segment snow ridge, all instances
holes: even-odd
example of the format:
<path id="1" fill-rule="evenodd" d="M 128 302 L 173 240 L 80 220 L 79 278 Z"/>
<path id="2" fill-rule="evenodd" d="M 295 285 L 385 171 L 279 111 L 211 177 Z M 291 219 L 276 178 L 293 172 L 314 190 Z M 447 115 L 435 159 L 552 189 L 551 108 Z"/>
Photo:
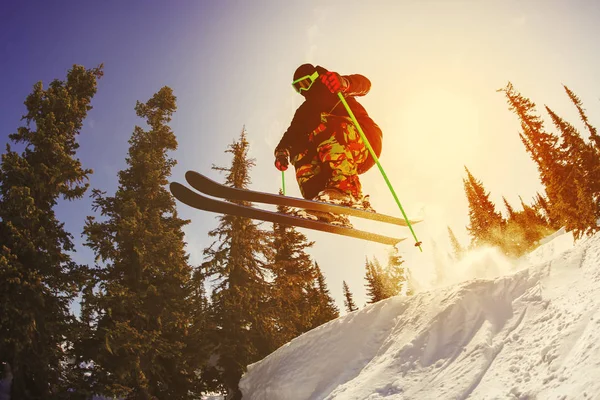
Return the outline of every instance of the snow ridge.
<path id="1" fill-rule="evenodd" d="M 341 317 L 295 339 L 261 361 L 250 366 L 240 384 L 245 399 L 473 399 L 600 398 L 600 259 L 600 234 L 574 245 L 571 234 L 561 233 L 513 266 L 515 273 L 490 279 L 475 279 L 409 297 L 394 297 Z"/>

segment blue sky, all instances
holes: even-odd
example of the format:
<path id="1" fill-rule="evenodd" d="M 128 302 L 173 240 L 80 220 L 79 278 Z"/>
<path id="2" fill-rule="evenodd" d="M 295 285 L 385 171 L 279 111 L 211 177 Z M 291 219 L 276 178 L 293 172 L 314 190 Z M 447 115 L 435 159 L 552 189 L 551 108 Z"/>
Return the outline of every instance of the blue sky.
<path id="1" fill-rule="evenodd" d="M 105 72 L 79 140 L 81 147 L 78 154 L 85 167 L 94 168 L 90 186 L 114 194 L 117 172 L 124 167 L 129 138 L 135 125 L 144 122 L 135 117 L 134 102 L 147 100 L 165 84 L 173 88 L 179 107 L 171 124 L 181 147 L 171 155 L 179 161 L 172 178 L 182 182 L 185 171 L 193 168 L 221 181 L 223 177 L 209 168 L 214 164 L 227 166 L 231 160 L 224 151 L 245 125 L 257 163 L 252 175 L 253 189 L 278 192 L 280 173 L 273 168 L 272 151 L 302 100 L 289 86 L 294 69 L 306 61 L 346 74 L 363 73 L 374 83 L 371 91 L 361 102 L 384 131 L 384 151 L 380 159 L 409 215 L 424 213 L 427 221 L 415 228 L 425 243 L 423 255 L 413 248 L 410 238 L 400 247 L 408 265 L 424 280 L 432 269 L 430 240 L 447 247 L 446 226 L 450 226 L 466 245 L 467 205 L 462 186 L 465 164 L 486 186 L 500 210 L 503 196 L 517 206 L 519 194 L 528 202 L 540 188 L 537 171 L 518 138 L 519 122 L 508 110 L 503 96 L 495 91 L 512 81 L 517 89 L 537 103 L 541 112 L 544 103 L 579 127 L 575 109 L 570 104 L 560 84 L 567 84 L 583 101 L 593 125 L 600 125 L 599 59 L 596 42 L 600 9 L 596 1 L 374 1 L 197 1 L 9 2 L 0 11 L 0 143 L 6 143 L 8 135 L 16 130 L 25 111 L 23 103 L 35 82 L 63 79 L 73 63 L 92 68 L 103 62 Z M 359 304 L 364 304 L 364 256 L 385 258 L 385 248 L 361 241 L 305 232 L 316 244 L 311 253 L 320 264 L 340 308 L 342 279 L 347 281 Z M 185 229 L 192 263 L 200 263 L 203 249 L 211 243 L 206 233 L 218 224 L 214 216 L 178 205 L 182 217 L 193 220 Z M 58 213 L 78 242 L 77 262 L 93 263 L 93 254 L 81 244 L 80 234 L 86 215 L 93 215 L 87 198 L 59 206 Z M 362 176 L 363 186 L 380 212 L 399 213 L 382 179 L 375 169 Z M 357 225 L 386 233 L 407 236 L 410 232 L 369 224 Z M 291 173 L 287 174 L 289 193 L 299 195 Z"/>

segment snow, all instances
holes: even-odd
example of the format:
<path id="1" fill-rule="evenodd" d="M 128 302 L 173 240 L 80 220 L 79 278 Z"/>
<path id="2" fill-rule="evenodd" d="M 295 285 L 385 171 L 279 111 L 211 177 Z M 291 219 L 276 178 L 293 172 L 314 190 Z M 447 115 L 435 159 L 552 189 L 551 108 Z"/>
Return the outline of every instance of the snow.
<path id="1" fill-rule="evenodd" d="M 251 365 L 239 384 L 245 399 L 370 399 L 600 399 L 600 234 L 574 243 L 572 235 L 559 231 L 531 253 L 516 261 L 507 261 L 489 249 L 470 254 L 460 263 L 447 267 L 456 269 L 456 276 L 471 278 L 419 293 L 411 297 L 393 297 L 340 317 L 291 341 L 261 361 Z"/>

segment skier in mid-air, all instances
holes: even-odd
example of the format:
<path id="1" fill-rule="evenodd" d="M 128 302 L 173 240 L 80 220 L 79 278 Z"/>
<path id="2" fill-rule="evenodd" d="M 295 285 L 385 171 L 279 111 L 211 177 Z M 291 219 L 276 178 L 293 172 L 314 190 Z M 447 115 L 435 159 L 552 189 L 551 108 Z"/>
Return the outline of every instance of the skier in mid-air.
<path id="1" fill-rule="evenodd" d="M 372 211 L 367 196 L 363 196 L 359 175 L 371 168 L 375 163 L 337 94 L 341 92 L 360 125 L 377 157 L 381 154 L 383 132 L 354 97 L 367 94 L 371 86 L 370 80 L 360 74 L 341 75 L 317 65 L 303 64 L 294 73 L 292 85 L 297 92 L 305 97 L 305 101 L 297 109 L 289 127 L 281 139 L 274 152 L 276 169 L 285 172 L 290 162 L 295 167 L 296 177 L 303 198 L 364 208 Z"/>
<path id="2" fill-rule="evenodd" d="M 388 236 L 368 231 L 352 228 L 348 216 L 390 224 L 409 227 L 416 241 L 416 245 L 420 245 L 410 225 L 421 221 L 408 219 L 394 193 L 383 171 L 381 171 L 403 214 L 403 218 L 373 212 L 367 197 L 363 195 L 358 175 L 370 169 L 376 163 L 349 114 L 354 115 L 377 159 L 380 155 L 382 146 L 382 132 L 354 97 L 365 95 L 370 89 L 371 83 L 366 77 L 357 74 L 341 76 L 322 67 L 304 63 L 295 71 L 292 83 L 296 91 L 305 97 L 305 101 L 296 111 L 290 126 L 283 136 L 275 151 L 275 166 L 283 172 L 287 169 L 291 159 L 303 199 L 230 186 L 216 182 L 206 176 L 194 171 L 187 171 L 184 178 L 196 191 L 174 181 L 170 185 L 171 193 L 181 202 L 200 210 L 305 228 L 394 246 L 406 238 Z M 265 203 L 296 209 L 293 213 L 268 211 L 262 208 Z M 257 203 L 256 207 L 247 203 Z"/>

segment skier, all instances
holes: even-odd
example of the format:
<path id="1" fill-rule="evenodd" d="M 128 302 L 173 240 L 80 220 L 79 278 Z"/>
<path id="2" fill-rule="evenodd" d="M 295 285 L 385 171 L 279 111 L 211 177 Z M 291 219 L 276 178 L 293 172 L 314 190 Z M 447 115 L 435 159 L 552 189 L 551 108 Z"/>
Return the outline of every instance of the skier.
<path id="1" fill-rule="evenodd" d="M 371 85 L 370 81 L 362 75 L 341 75 L 317 65 L 303 64 L 296 69 L 293 78 L 293 88 L 306 99 L 296 111 L 290 125 L 274 151 L 276 168 L 281 171 L 287 170 L 290 161 L 295 168 L 296 177 L 302 196 L 307 199 L 330 202 L 362 208 L 373 211 L 369 203 L 368 196 L 363 196 L 359 175 L 371 168 L 375 163 L 337 94 L 341 91 L 378 158 L 382 147 L 382 131 L 354 97 L 367 94 Z"/>
<path id="2" fill-rule="evenodd" d="M 409 220 L 403 212 L 403 218 L 375 213 L 368 202 L 368 196 L 363 197 L 359 176 L 371 168 L 376 162 L 365 145 L 345 106 L 349 106 L 352 113 L 356 118 L 375 155 L 379 158 L 382 147 L 382 133 L 380 129 L 354 97 L 365 95 L 370 90 L 371 82 L 365 77 L 357 74 L 341 76 L 322 67 L 304 63 L 295 71 L 292 84 L 296 91 L 306 98 L 303 104 L 297 109 L 290 125 L 275 150 L 275 167 L 283 172 L 289 167 L 290 159 L 296 170 L 296 177 L 304 199 L 283 196 L 220 184 L 195 171 L 186 171 L 185 178 L 195 191 L 177 182 L 170 182 L 171 193 L 180 201 L 196 209 L 222 214 L 299 227 L 391 245 L 395 245 L 405 239 L 352 228 L 347 215 L 380 222 L 410 227 L 421 220 Z M 262 208 L 263 203 L 298 209 L 291 215 L 287 212 L 273 212 Z M 355 209 L 333 205 L 328 203 L 349 205 Z M 343 95 L 346 105 L 340 100 L 339 92 Z M 239 202 L 258 203 L 256 206 Z"/>

